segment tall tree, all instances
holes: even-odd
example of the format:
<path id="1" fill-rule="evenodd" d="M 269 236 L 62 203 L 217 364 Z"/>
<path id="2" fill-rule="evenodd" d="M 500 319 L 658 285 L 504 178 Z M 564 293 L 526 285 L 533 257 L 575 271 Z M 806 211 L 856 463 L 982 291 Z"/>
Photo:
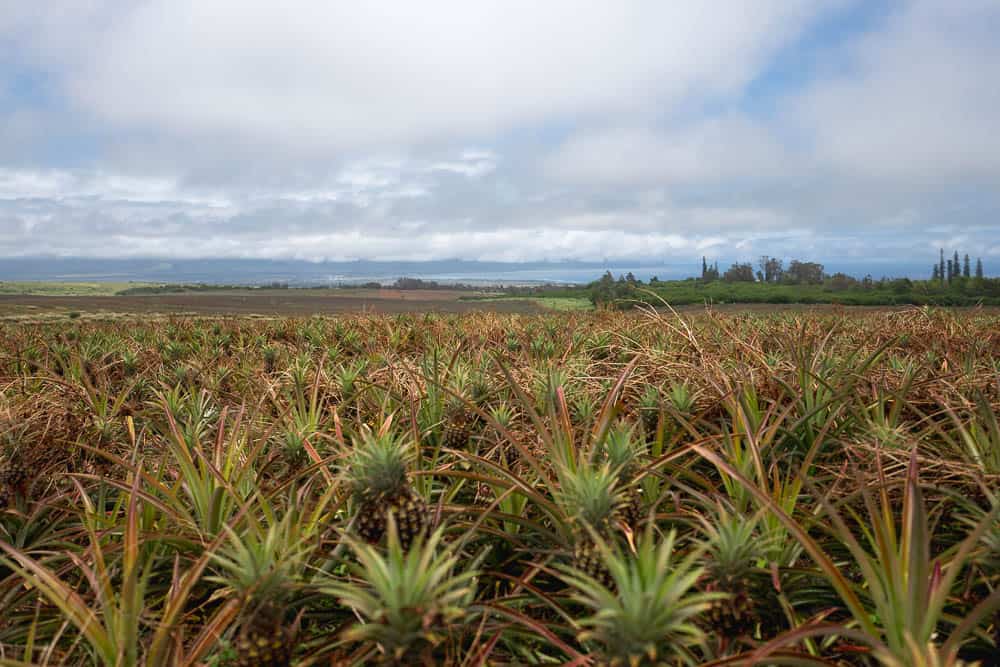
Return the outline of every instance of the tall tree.
<path id="1" fill-rule="evenodd" d="M 975 274 L 976 278 L 980 280 L 984 277 L 983 267 L 982 263 L 981 258 L 977 258 Z"/>
<path id="2" fill-rule="evenodd" d="M 964 278 L 970 278 L 970 258 L 968 254 L 965 254 L 963 260 L 963 265 L 962 274 Z"/>
<path id="3" fill-rule="evenodd" d="M 954 269 L 952 259 L 947 259 L 947 280 L 950 284 L 954 277 Z"/>
<path id="4" fill-rule="evenodd" d="M 822 264 L 811 262 L 802 262 L 798 260 L 792 260 L 786 273 L 787 280 L 795 284 L 822 284 L 824 276 L 824 268 Z"/>
<path id="5" fill-rule="evenodd" d="M 752 265 L 749 263 L 735 263 L 723 274 L 723 280 L 727 282 L 755 282 L 755 277 Z"/>
<path id="6" fill-rule="evenodd" d="M 784 274 L 783 260 L 763 255 L 758 259 L 758 265 L 763 275 L 763 281 L 770 283 L 777 283 L 782 281 Z"/>
<path id="7" fill-rule="evenodd" d="M 945 261 L 943 252 L 943 248 L 939 250 L 940 255 L 939 264 L 939 271 L 940 281 L 943 287 L 946 279 L 945 274 Z"/>
<path id="8" fill-rule="evenodd" d="M 959 254 L 956 249 L 953 255 L 953 277 L 957 279 L 960 275 L 961 268 Z"/>
<path id="9" fill-rule="evenodd" d="M 702 272 L 701 276 L 703 281 L 707 279 L 708 269 L 706 258 L 707 257 L 703 256 L 702 261 Z"/>
<path id="10" fill-rule="evenodd" d="M 939 281 L 940 276 L 939 271 L 939 267 L 936 262 L 933 266 L 932 276 L 931 281 L 935 282 Z"/>

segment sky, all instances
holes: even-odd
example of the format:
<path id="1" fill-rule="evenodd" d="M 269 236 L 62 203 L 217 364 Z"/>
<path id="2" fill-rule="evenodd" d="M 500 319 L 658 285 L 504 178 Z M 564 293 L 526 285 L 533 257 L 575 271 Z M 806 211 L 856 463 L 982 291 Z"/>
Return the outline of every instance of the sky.
<path id="1" fill-rule="evenodd" d="M 714 0 L 682 1 L 497 0 L 328 2 L 232 0 L 84 0 L 46 3 L 0 0 L 0 257 L 233 258 L 320 260 L 647 261 L 753 260 L 762 255 L 870 265 L 873 274 L 936 257 L 938 247 L 1000 261 L 1000 0 Z"/>

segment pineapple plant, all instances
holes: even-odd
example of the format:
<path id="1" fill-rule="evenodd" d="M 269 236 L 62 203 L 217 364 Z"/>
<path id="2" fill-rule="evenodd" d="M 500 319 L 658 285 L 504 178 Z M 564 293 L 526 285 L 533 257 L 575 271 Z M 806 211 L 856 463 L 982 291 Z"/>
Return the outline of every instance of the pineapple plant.
<path id="1" fill-rule="evenodd" d="M 361 622 L 351 623 L 342 638 L 370 649 L 363 664 L 415 665 L 454 664 L 446 659 L 457 647 L 447 640 L 453 635 L 461 637 L 462 628 L 475 620 L 476 579 L 483 554 L 468 560 L 460 552 L 460 541 L 442 547 L 443 526 L 426 536 L 419 536 L 408 549 L 401 545 L 394 521 L 389 521 L 387 547 L 383 552 L 371 545 L 349 540 L 356 559 L 349 567 L 351 578 L 333 577 L 319 583 L 318 591 L 334 597 L 344 606 L 353 610 Z"/>
<path id="2" fill-rule="evenodd" d="M 643 432 L 648 440 L 656 436 L 662 410 L 662 402 L 659 389 L 653 385 L 647 386 L 640 399 L 639 406 L 639 411 Z"/>
<path id="3" fill-rule="evenodd" d="M 472 436 L 472 424 L 474 417 L 467 408 L 463 401 L 459 399 L 451 401 L 445 413 L 444 422 L 441 434 L 441 445 L 450 449 L 464 449 L 468 444 Z"/>
<path id="4" fill-rule="evenodd" d="M 298 631 L 298 620 L 288 624 L 290 596 L 295 587 L 303 579 L 314 526 L 294 510 L 265 528 L 256 520 L 249 521 L 245 529 L 238 532 L 226 526 L 228 541 L 209 557 L 217 573 L 206 577 L 206 581 L 221 585 L 236 595 L 243 605 L 233 643 L 236 655 L 235 667 L 287 667 L 292 662 Z"/>
<path id="5" fill-rule="evenodd" d="M 405 550 L 432 523 L 430 512 L 424 500 L 411 486 L 408 476 L 408 465 L 412 459 L 414 448 L 405 435 L 393 434 L 388 427 L 392 423 L 388 420 L 377 434 L 362 424 L 359 438 L 355 439 L 346 474 L 351 485 L 358 510 L 355 521 L 355 530 L 368 543 L 379 543 L 385 534 L 391 516 L 398 529 L 400 542 Z"/>
<path id="6" fill-rule="evenodd" d="M 490 431 L 490 439 L 494 449 L 508 467 L 512 466 L 518 459 L 519 454 L 516 448 L 506 441 L 503 431 L 509 432 L 515 423 L 516 413 L 513 407 L 508 403 L 503 401 L 489 408 L 488 415 L 501 428 L 493 427 Z"/>
<path id="7" fill-rule="evenodd" d="M 592 426 L 598 412 L 598 408 L 595 399 L 585 394 L 580 394 L 572 399 L 569 406 L 572 420 L 581 430 L 585 430 Z"/>
<path id="8" fill-rule="evenodd" d="M 694 586 L 702 571 L 695 566 L 699 555 L 696 550 L 680 560 L 675 553 L 676 534 L 673 530 L 661 541 L 657 541 L 652 530 L 647 530 L 640 538 L 634 554 L 606 547 L 600 552 L 611 585 L 603 585 L 573 567 L 559 566 L 561 578 L 573 588 L 572 598 L 592 613 L 578 621 L 583 629 L 578 638 L 597 659 L 597 664 L 636 667 L 689 664 L 691 656 L 690 650 L 705 641 L 704 633 L 696 620 L 720 595 L 699 591 Z"/>
<path id="9" fill-rule="evenodd" d="M 466 372 L 455 370 L 452 391 L 454 395 L 445 412 L 441 441 L 443 446 L 452 449 L 463 449 L 468 445 L 474 433 L 481 424 L 481 418 L 471 407 L 485 408 L 490 393 L 489 385 L 481 374 L 470 380 Z"/>
<path id="10" fill-rule="evenodd" d="M 645 511 L 641 487 L 635 482 L 640 469 L 639 446 L 632 427 L 624 423 L 618 425 L 610 431 L 603 447 L 603 452 L 611 469 L 615 474 L 617 485 L 621 495 L 621 506 L 619 512 L 622 523 L 634 532 L 645 517 Z"/>
<path id="11" fill-rule="evenodd" d="M 609 466 L 582 465 L 574 471 L 563 466 L 560 476 L 560 486 L 558 500 L 569 520 L 573 533 L 572 537 L 573 547 L 572 561 L 575 568 L 605 586 L 612 586 L 610 574 L 605 566 L 599 543 L 611 540 L 621 520 L 620 513 L 623 498 L 617 487 L 617 476 Z"/>
<path id="12" fill-rule="evenodd" d="M 702 516 L 703 529 L 707 537 L 706 570 L 699 587 L 705 592 L 724 594 L 725 598 L 716 600 L 705 614 L 704 625 L 714 634 L 722 638 L 750 637 L 755 631 L 758 620 L 758 603 L 766 593 L 755 568 L 764 547 L 756 532 L 757 522 L 735 513 L 730 512 L 720 506 L 711 521 Z"/>
<path id="13" fill-rule="evenodd" d="M 695 407 L 695 399 L 689 389 L 687 384 L 678 384 L 671 387 L 666 397 L 670 413 L 676 416 L 665 425 L 665 438 L 673 437 L 681 425 L 676 418 L 679 417 L 686 419 L 693 415 Z"/>

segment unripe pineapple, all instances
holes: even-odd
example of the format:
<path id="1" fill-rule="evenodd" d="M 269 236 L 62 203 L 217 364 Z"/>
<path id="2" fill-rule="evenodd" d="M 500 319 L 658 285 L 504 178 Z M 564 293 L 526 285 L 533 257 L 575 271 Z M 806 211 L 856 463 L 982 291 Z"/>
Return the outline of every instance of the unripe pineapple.
<path id="1" fill-rule="evenodd" d="M 519 451 L 508 441 L 508 437 L 504 432 L 509 433 L 514 426 L 516 415 L 512 407 L 507 402 L 501 402 L 488 410 L 491 418 L 499 427 L 493 426 L 488 435 L 490 445 L 500 458 L 500 462 L 509 467 L 513 466 L 519 459 Z"/>
<path id="2" fill-rule="evenodd" d="M 7 507 L 17 494 L 24 494 L 29 476 L 29 469 L 26 462 L 20 457 L 11 452 L 0 468 L 0 508 Z"/>
<path id="3" fill-rule="evenodd" d="M 442 432 L 441 444 L 446 448 L 455 449 L 464 449 L 468 444 L 472 434 L 470 417 L 464 405 L 457 401 L 447 411 Z"/>
<path id="4" fill-rule="evenodd" d="M 294 649 L 294 632 L 285 625 L 285 614 L 277 607 L 271 604 L 264 604 L 241 628 L 235 644 L 237 654 L 236 667 L 286 667 L 290 665 Z"/>
<path id="5" fill-rule="evenodd" d="M 560 476 L 561 488 L 559 502 L 575 524 L 573 558 L 574 567 L 609 588 L 614 584 L 604 562 L 600 549 L 595 542 L 595 536 L 606 541 L 612 538 L 614 529 L 620 520 L 621 494 L 616 490 L 617 479 L 609 467 L 582 466 L 576 470 L 564 470 Z"/>
<path id="6" fill-rule="evenodd" d="M 451 402 L 445 414 L 445 421 L 442 433 L 442 445 L 448 448 L 457 449 L 463 449 L 467 447 L 474 433 L 481 424 L 481 419 L 472 406 L 485 407 L 489 394 L 489 387 L 485 380 L 479 376 L 470 381 L 465 373 L 456 371 L 453 390 L 458 395 Z"/>
<path id="7" fill-rule="evenodd" d="M 703 617 L 708 628 L 722 637 L 732 638 L 750 636 L 754 633 L 758 620 L 757 599 L 760 592 L 754 568 L 757 560 L 761 557 L 762 544 L 755 532 L 755 522 L 720 508 L 714 521 L 704 520 L 705 530 L 708 536 L 707 567 L 700 586 L 703 591 L 725 593 L 729 598 L 715 601 Z"/>
<path id="8" fill-rule="evenodd" d="M 640 444 L 634 433 L 634 429 L 626 424 L 620 424 L 610 431 L 604 444 L 602 453 L 617 481 L 616 487 L 619 491 L 621 498 L 619 517 L 624 525 L 633 531 L 637 530 L 641 522 L 645 519 L 646 513 L 642 495 L 642 489 L 638 486 L 636 478 L 640 471 Z"/>
<path id="9" fill-rule="evenodd" d="M 387 433 L 374 434 L 371 430 L 363 427 L 361 438 L 355 441 L 354 451 L 349 463 L 348 476 L 351 482 L 358 508 L 356 530 L 363 539 L 371 543 L 378 543 L 385 534 L 390 513 L 394 517 L 401 544 L 405 550 L 432 522 L 425 500 L 408 484 L 407 465 L 413 448 L 403 437 Z"/>
<path id="10" fill-rule="evenodd" d="M 642 491 L 636 484 L 631 484 L 622 488 L 620 492 L 622 499 L 619 515 L 621 518 L 621 522 L 631 530 L 635 532 L 646 517 L 646 511 L 642 496 Z"/>

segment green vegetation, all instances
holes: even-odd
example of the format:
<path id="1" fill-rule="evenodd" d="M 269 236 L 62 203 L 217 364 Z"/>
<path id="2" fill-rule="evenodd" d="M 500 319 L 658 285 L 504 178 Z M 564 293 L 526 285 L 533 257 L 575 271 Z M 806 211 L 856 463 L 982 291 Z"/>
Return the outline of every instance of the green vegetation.
<path id="1" fill-rule="evenodd" d="M 196 283 L 184 284 L 175 283 L 157 284 L 142 284 L 119 290 L 116 294 L 124 296 L 207 292 L 234 291 L 257 289 L 288 289 L 288 284 L 275 282 L 267 285 L 256 286 L 213 284 Z"/>
<path id="2" fill-rule="evenodd" d="M 957 253 L 945 263 L 942 250 L 940 264 L 934 264 L 930 280 L 893 279 L 885 278 L 875 280 L 870 275 L 860 279 L 841 273 L 826 274 L 822 264 L 792 260 L 786 268 L 781 260 L 766 256 L 760 258 L 757 272 L 750 263 L 736 263 L 721 274 L 717 265 L 710 266 L 703 257 L 701 277 L 675 281 L 660 281 L 654 278 L 645 284 L 630 274 L 615 279 L 609 271 L 599 280 L 586 286 L 593 304 L 626 308 L 645 303 L 659 306 L 664 302 L 674 305 L 725 303 L 822 304 L 868 306 L 890 305 L 1000 306 L 1000 279 L 984 277 L 982 262 L 977 260 L 975 274 L 972 273 L 970 259 L 967 254 L 963 263 L 959 262 Z"/>
<path id="3" fill-rule="evenodd" d="M 943 288 L 929 281 L 912 281 L 903 279 L 882 281 L 843 287 L 836 286 L 829 280 L 817 285 L 775 284 L 718 281 L 706 284 L 695 280 L 677 281 L 642 286 L 636 284 L 629 297 L 656 304 L 660 297 L 672 305 L 712 303 L 828 304 L 869 306 L 888 305 L 938 305 L 949 306 L 1000 305 L 1000 280 L 981 285 L 957 285 Z M 654 296 L 644 293 L 643 289 L 653 292 Z"/>
<path id="4" fill-rule="evenodd" d="M 59 320 L 26 324 L 0 323 L 0 665 L 141 666 L 388 665 L 522 665 L 946 667 L 996 664 L 1000 643 L 1000 315 L 929 308 L 839 313 L 699 314 L 567 312 L 536 316 L 489 313 L 270 319 Z"/>
<path id="5" fill-rule="evenodd" d="M 0 281 L 0 294 L 54 296 L 112 296 L 118 294 L 126 293 L 130 290 L 144 289 L 151 286 L 145 283 L 123 282 L 64 282 L 42 281 Z"/>
<path id="6" fill-rule="evenodd" d="M 460 297 L 464 301 L 490 302 L 510 300 L 521 301 L 529 301 L 547 309 L 559 311 L 578 311 L 591 310 L 594 306 L 587 291 L 579 289 L 561 289 L 553 294 L 542 292 L 543 296 L 534 295 L 518 296 L 492 296 Z"/>

